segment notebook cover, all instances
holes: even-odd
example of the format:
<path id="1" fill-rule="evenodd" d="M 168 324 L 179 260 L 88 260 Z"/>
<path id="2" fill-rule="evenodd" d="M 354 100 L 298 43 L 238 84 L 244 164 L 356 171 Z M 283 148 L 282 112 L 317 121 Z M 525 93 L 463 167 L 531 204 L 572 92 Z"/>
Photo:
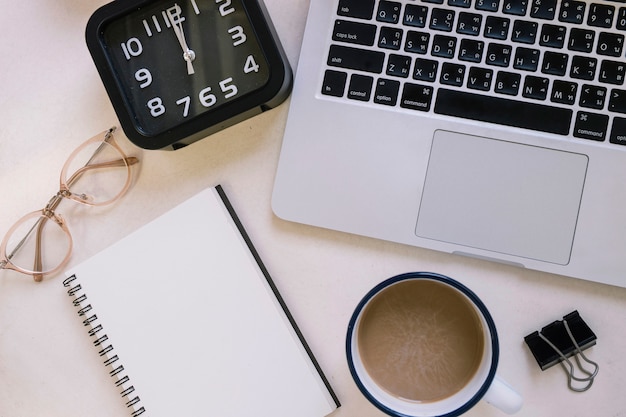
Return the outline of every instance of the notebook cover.
<path id="1" fill-rule="evenodd" d="M 217 187 L 203 191 L 85 262 L 69 270 L 64 283 L 96 348 L 94 354 L 99 354 L 128 406 L 130 415 L 170 416 L 175 415 L 247 415 L 321 417 L 333 411 L 339 403 L 221 187 Z"/>

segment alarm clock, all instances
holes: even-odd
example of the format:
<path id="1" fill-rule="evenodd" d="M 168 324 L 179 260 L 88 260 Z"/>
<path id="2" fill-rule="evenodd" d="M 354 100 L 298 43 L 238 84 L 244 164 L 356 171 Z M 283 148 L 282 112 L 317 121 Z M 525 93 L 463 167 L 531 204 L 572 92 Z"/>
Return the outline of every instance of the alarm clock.
<path id="1" fill-rule="evenodd" d="M 89 19 L 86 29 L 86 42 L 91 55 L 124 132 L 133 143 L 144 149 L 178 149 L 234 124 L 277 106 L 288 97 L 292 86 L 292 71 L 262 0 L 118 0 L 100 7 Z"/>

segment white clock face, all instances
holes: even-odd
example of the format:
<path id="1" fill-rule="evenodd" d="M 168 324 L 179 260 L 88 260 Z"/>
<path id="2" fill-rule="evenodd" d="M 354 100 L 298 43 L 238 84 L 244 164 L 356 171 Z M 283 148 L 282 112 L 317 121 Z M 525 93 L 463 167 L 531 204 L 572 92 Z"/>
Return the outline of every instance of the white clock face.
<path id="1" fill-rule="evenodd" d="M 125 105 L 137 130 L 148 136 L 157 135 L 196 117 L 225 106 L 266 85 L 270 78 L 270 70 L 268 62 L 242 0 L 169 0 L 152 2 L 103 26 L 101 38 Z"/>

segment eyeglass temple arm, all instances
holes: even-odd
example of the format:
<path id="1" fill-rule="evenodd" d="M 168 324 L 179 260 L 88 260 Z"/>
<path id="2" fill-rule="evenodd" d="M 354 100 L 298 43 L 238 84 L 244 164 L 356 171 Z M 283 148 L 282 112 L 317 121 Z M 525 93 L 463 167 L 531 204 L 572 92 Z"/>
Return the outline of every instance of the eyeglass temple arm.
<path id="1" fill-rule="evenodd" d="M 42 242 L 43 228 L 47 220 L 47 217 L 40 219 L 37 223 L 37 227 L 34 264 L 33 271 L 42 271 L 42 257 Z M 35 272 L 33 275 L 34 280 L 37 282 L 41 282 L 43 279 L 43 274 Z"/>

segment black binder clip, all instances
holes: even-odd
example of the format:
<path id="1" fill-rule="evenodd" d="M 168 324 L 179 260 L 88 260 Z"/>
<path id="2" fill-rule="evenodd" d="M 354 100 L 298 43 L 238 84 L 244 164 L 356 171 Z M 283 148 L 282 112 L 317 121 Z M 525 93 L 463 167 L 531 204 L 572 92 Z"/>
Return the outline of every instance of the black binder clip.
<path id="1" fill-rule="evenodd" d="M 599 369 L 598 364 L 590 360 L 584 355 L 583 351 L 596 344 L 597 337 L 580 316 L 577 310 L 565 316 L 562 320 L 558 320 L 544 327 L 540 332 L 536 331 L 528 335 L 524 339 L 541 369 L 545 370 L 560 363 L 568 376 L 568 386 L 572 391 L 583 392 L 590 388 Z M 580 371 L 587 377 L 574 377 L 574 366 L 570 360 L 573 355 Z M 573 381 L 586 384 L 581 387 L 573 387 Z M 592 367 L 591 371 L 587 369 L 582 364 L 581 359 Z"/>

